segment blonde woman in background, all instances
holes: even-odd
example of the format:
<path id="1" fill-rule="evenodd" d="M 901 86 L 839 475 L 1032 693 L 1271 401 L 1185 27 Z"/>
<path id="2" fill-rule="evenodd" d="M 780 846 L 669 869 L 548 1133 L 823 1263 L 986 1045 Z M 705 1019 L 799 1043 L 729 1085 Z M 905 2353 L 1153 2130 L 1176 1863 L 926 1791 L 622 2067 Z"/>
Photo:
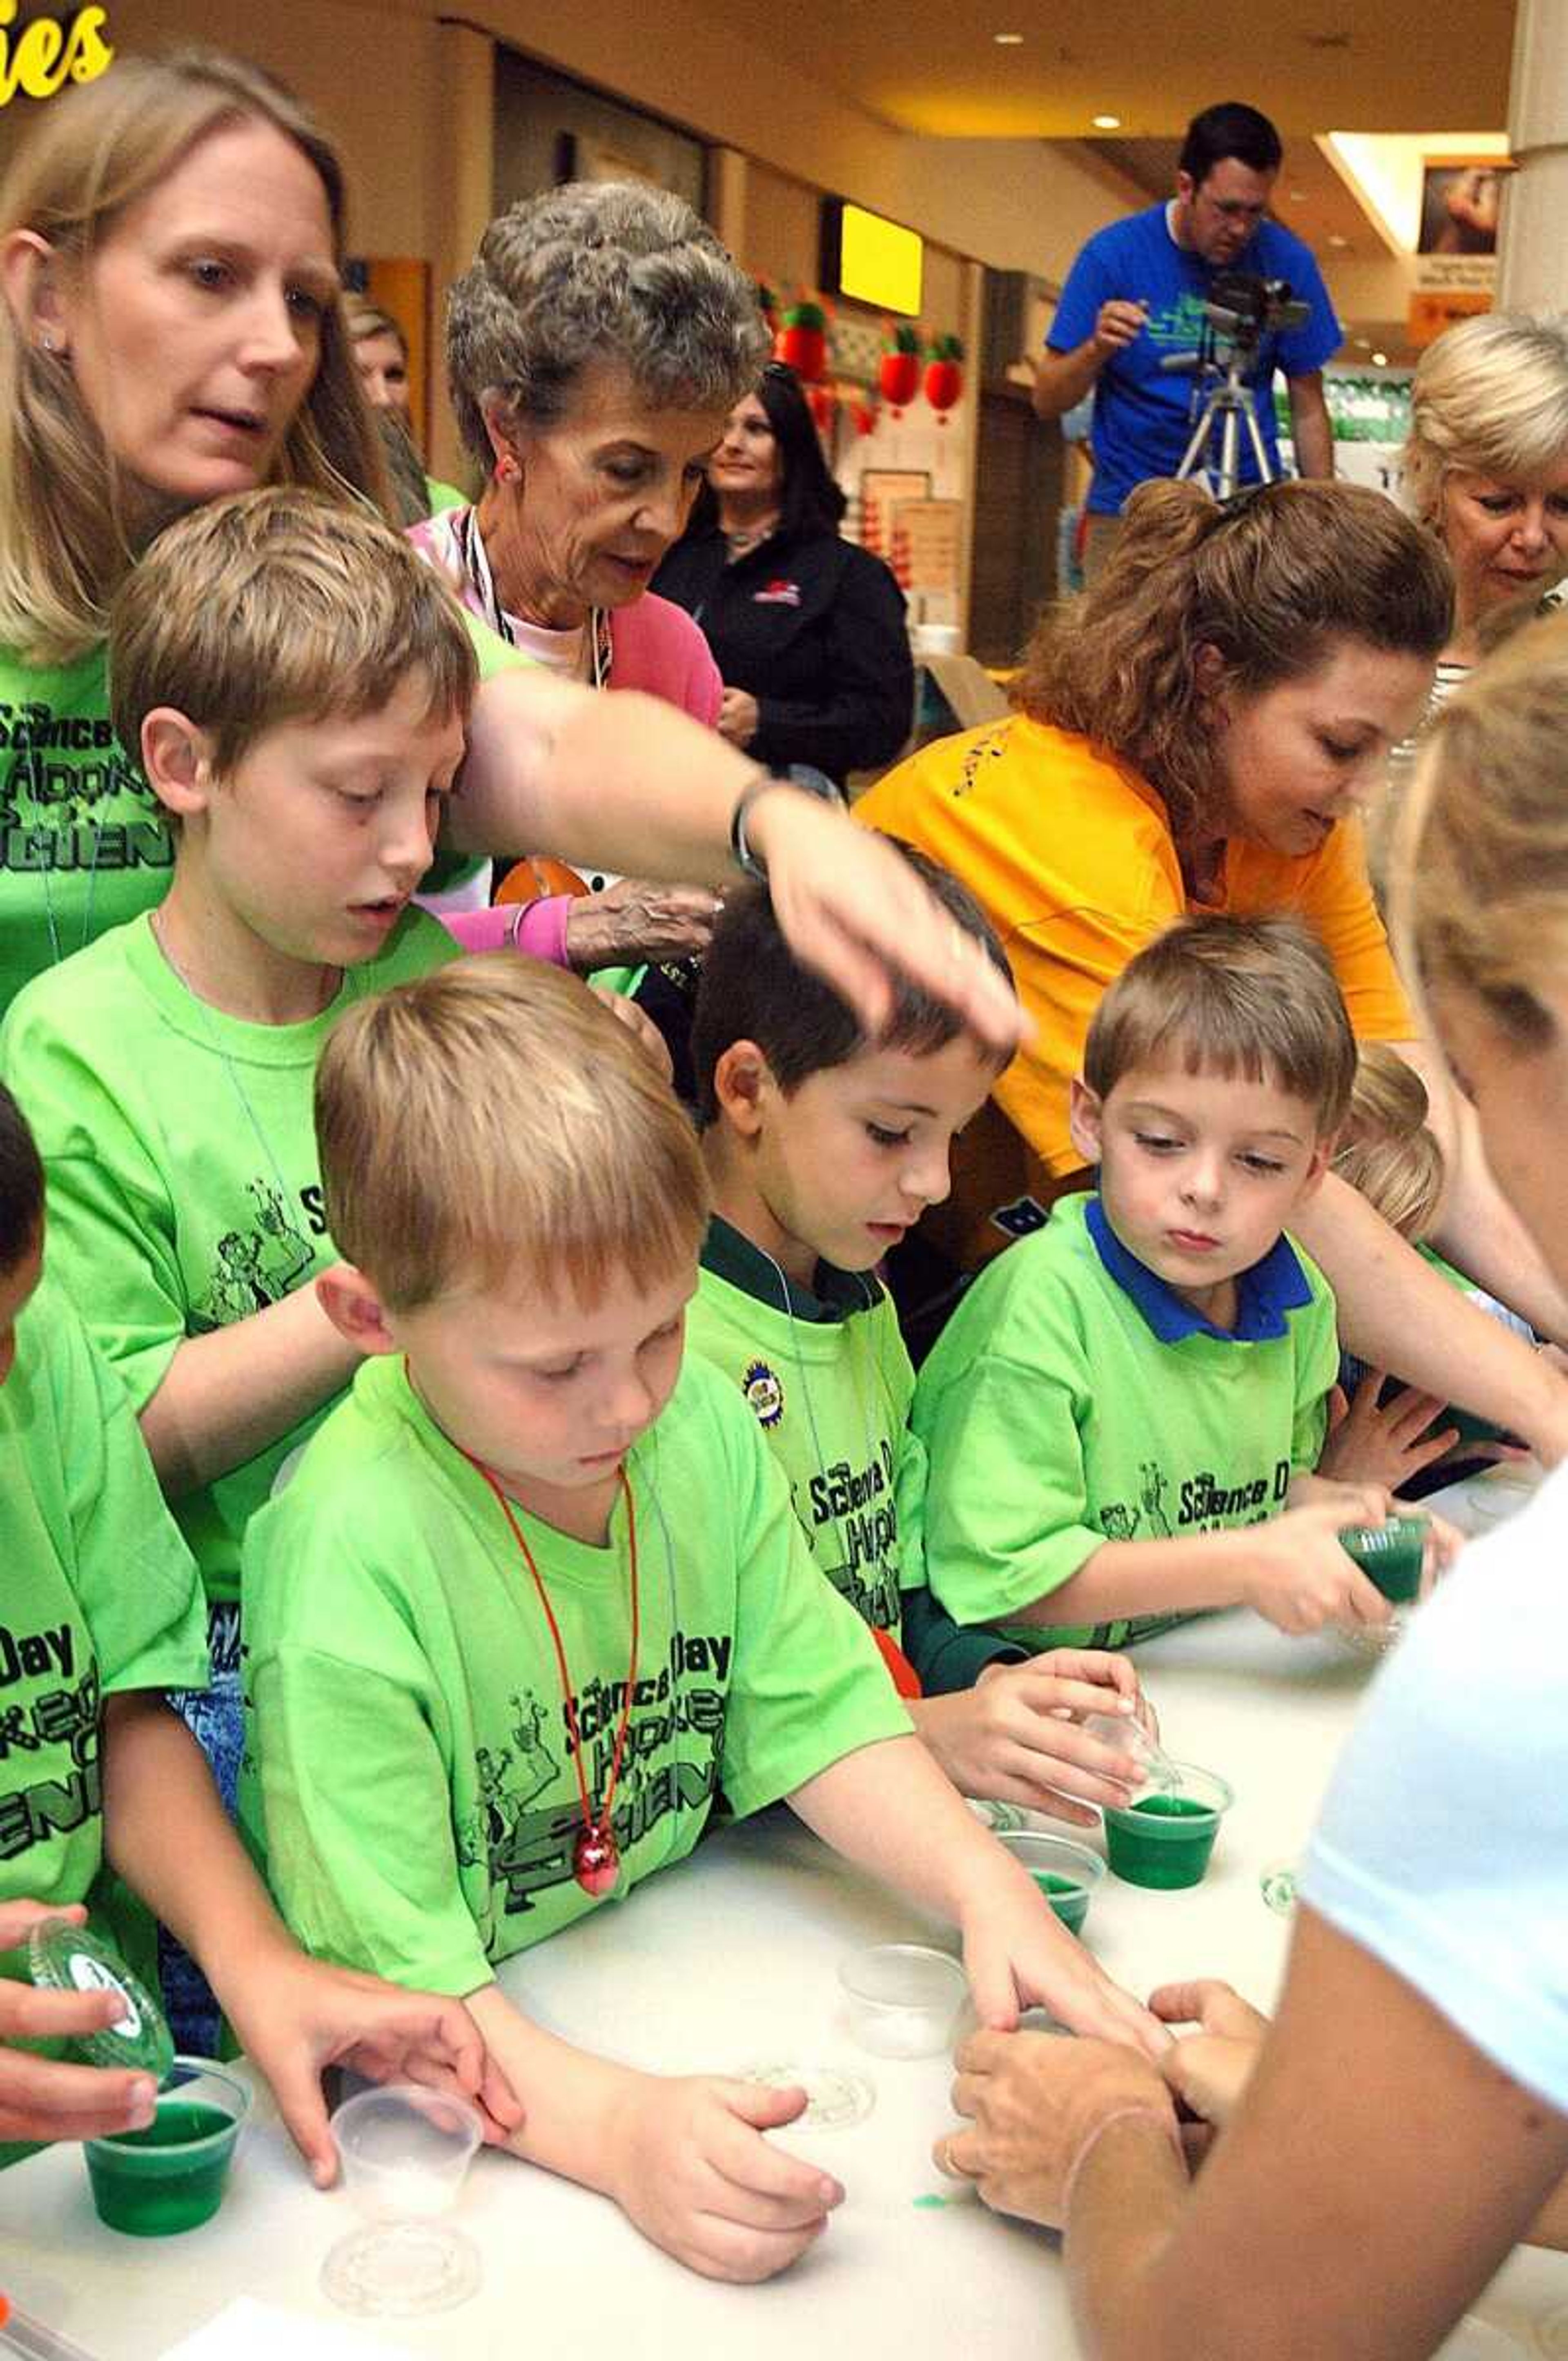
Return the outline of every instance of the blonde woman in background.
<path id="1" fill-rule="evenodd" d="M 409 454 L 408 462 L 400 467 L 396 443 L 392 448 L 392 464 L 400 492 L 407 478 L 409 497 L 401 505 L 413 510 L 402 519 L 407 523 L 464 504 L 466 495 L 457 488 L 424 473 L 414 446 L 410 387 L 410 348 L 404 330 L 391 314 L 357 293 L 345 297 L 345 307 L 355 363 L 366 400 L 377 414 L 384 434 L 400 438 Z M 412 508 L 415 480 L 422 489 L 417 508 Z"/>

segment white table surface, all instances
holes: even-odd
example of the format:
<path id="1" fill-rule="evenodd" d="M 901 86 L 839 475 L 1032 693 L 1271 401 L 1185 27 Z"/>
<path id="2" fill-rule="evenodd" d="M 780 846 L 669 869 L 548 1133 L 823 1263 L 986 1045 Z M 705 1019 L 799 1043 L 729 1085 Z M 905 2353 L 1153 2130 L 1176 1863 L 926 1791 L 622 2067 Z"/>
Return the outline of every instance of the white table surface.
<path id="1" fill-rule="evenodd" d="M 571 2038 L 643 2067 L 679 2072 L 821 2060 L 861 2072 L 875 2088 L 874 2112 L 857 2128 L 790 2139 L 844 2180 L 849 2193 L 826 2238 L 788 2275 L 762 2288 L 729 2289 L 700 2280 L 644 2244 L 612 2206 L 516 2160 L 488 2154 L 477 2160 L 455 2220 L 483 2251 L 485 2281 L 477 2299 L 438 2318 L 367 2327 L 362 2333 L 415 2355 L 504 2361 L 539 2354 L 729 2356 L 906 2361 L 968 2351 L 1021 2361 L 1076 2353 L 1053 2239 L 991 2215 L 971 2198 L 928 2210 L 916 2201 L 950 2191 L 927 2160 L 931 2140 L 948 2125 L 947 2059 L 889 2061 L 859 2053 L 838 2018 L 837 1967 L 847 1951 L 877 1939 L 950 1938 L 826 1850 L 783 1809 L 707 1841 L 696 1856 L 504 1970 L 505 1987 L 539 2019 Z M 1331 1637 L 1288 1642 L 1255 1618 L 1234 1612 L 1168 1634 L 1138 1653 L 1168 1752 L 1221 1772 L 1237 1791 L 1207 1880 L 1190 1893 L 1147 1893 L 1107 1877 L 1091 1905 L 1086 1937 L 1109 1971 L 1135 1989 L 1198 1973 L 1223 1973 L 1263 2007 L 1274 2000 L 1289 1928 L 1261 1899 L 1261 1872 L 1298 1858 L 1372 1668 Z M 167 2241 L 132 2241 L 97 2224 L 79 2153 L 60 2147 L 0 2176 L 0 2283 L 17 2304 L 105 2361 L 152 2361 L 242 2293 L 341 2323 L 316 2287 L 326 2249 L 357 2223 L 347 2198 L 312 2191 L 264 2099 L 242 2145 L 223 2211 L 209 2226 Z M 1528 2341 L 1529 2323 L 1568 2302 L 1568 2258 L 1523 2254 L 1508 2266 L 1480 2311 Z M 1472 1528 L 1486 1522 L 1469 1488 L 1438 1503 Z"/>

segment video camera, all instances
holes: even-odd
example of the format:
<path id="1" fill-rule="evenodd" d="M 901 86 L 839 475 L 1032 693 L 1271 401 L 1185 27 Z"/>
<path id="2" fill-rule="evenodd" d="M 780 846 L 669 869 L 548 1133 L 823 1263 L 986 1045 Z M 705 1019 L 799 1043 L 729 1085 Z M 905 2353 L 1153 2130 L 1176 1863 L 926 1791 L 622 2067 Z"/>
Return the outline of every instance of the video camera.
<path id="1" fill-rule="evenodd" d="M 1203 310 L 1216 343 L 1231 344 L 1250 354 L 1266 333 L 1303 326 L 1309 318 L 1310 304 L 1295 296 L 1290 284 L 1282 279 L 1268 280 L 1252 272 L 1235 271 L 1216 275 Z"/>

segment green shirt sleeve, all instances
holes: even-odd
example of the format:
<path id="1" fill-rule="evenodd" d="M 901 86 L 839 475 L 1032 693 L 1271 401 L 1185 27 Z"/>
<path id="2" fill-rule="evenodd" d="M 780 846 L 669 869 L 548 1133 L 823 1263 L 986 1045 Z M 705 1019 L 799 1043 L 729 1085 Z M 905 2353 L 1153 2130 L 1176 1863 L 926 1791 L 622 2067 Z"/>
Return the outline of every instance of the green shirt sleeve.
<path id="1" fill-rule="evenodd" d="M 449 1773 L 435 1730 L 444 1709 L 430 1662 L 392 1601 L 340 1534 L 333 1572 L 334 1614 L 356 1642 L 353 1657 L 333 1653 L 285 1603 L 295 1576 L 269 1538 L 290 1549 L 289 1521 L 262 1519 L 247 1543 L 245 1576 L 247 1621 L 253 1580 L 273 1587 L 259 1644 L 247 1644 L 245 1770 L 240 1795 L 243 1829 L 295 1938 L 309 1953 L 407 1985 L 463 1996 L 493 1980 L 482 1934 L 465 1901 L 455 1845 Z"/>
<path id="2" fill-rule="evenodd" d="M 905 1598 L 902 1641 L 905 1653 L 920 1680 L 923 1692 L 930 1697 L 970 1688 L 987 1665 L 994 1662 L 1019 1663 L 1027 1661 L 1027 1652 L 986 1625 L 968 1627 L 959 1624 L 926 1587 Z"/>

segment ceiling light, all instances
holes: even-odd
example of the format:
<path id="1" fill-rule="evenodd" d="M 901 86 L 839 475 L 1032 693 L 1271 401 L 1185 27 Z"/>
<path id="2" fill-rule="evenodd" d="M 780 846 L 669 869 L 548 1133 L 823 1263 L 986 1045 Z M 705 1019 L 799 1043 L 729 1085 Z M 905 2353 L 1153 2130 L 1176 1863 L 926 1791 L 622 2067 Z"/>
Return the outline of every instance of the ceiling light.
<path id="1" fill-rule="evenodd" d="M 1371 355 L 1371 359 L 1373 364 L 1379 367 L 1387 365 L 1387 355 L 1380 350 L 1374 350 Z"/>
<path id="2" fill-rule="evenodd" d="M 1303 190 L 1293 188 L 1288 192 L 1290 203 L 1299 203 L 1305 202 L 1306 193 Z"/>
<path id="3" fill-rule="evenodd" d="M 1007 46 L 1015 46 L 1022 45 L 1025 38 L 1021 33 L 1014 31 L 1001 31 L 993 34 L 993 40 L 997 45 Z"/>
<path id="4" fill-rule="evenodd" d="M 1112 131 L 1122 127 L 1122 117 L 1113 114 L 1100 114 L 1092 117 L 1092 126 L 1098 130 Z"/>
<path id="5" fill-rule="evenodd" d="M 1327 241 L 1330 247 L 1336 249 L 1343 249 L 1348 247 L 1350 242 L 1348 238 L 1343 235 L 1335 233 L 1330 235 Z"/>

